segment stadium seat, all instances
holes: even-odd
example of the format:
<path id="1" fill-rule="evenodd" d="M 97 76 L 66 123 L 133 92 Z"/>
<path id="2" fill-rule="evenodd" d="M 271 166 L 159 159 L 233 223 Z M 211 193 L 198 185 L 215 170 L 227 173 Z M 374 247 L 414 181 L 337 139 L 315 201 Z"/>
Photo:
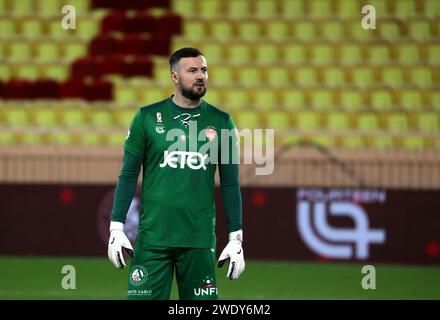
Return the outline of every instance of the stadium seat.
<path id="1" fill-rule="evenodd" d="M 382 80 L 384 84 L 392 86 L 401 86 L 404 82 L 403 78 L 402 69 L 399 65 L 395 67 L 386 67 L 382 68 Z"/>
<path id="2" fill-rule="evenodd" d="M 361 131 L 369 132 L 373 132 L 377 131 L 380 127 L 380 123 L 378 114 L 370 112 L 364 112 L 357 114 L 356 124 L 356 128 Z"/>
<path id="3" fill-rule="evenodd" d="M 347 0 L 341 0 L 337 2 L 338 6 L 338 8 L 337 12 L 340 17 L 345 18 L 350 18 L 356 16 L 358 16 L 361 11 L 361 7 L 360 7 L 358 2 L 357 1 Z"/>
<path id="4" fill-rule="evenodd" d="M 280 60 L 280 56 L 277 44 L 273 43 L 260 43 L 256 48 L 256 59 L 257 63 L 262 63 L 260 64 L 269 63 L 275 63 L 279 61 Z"/>
<path id="5" fill-rule="evenodd" d="M 415 89 L 408 89 L 404 90 L 401 90 L 400 97 L 400 104 L 404 109 L 409 110 L 420 110 L 423 106 L 422 98 L 422 94 L 419 90 Z"/>
<path id="6" fill-rule="evenodd" d="M 379 111 L 383 111 L 392 109 L 394 105 L 393 100 L 392 92 L 390 90 L 382 89 L 378 89 L 371 92 L 371 107 Z"/>
<path id="7" fill-rule="evenodd" d="M 321 122 L 320 115 L 318 112 L 310 111 L 298 111 L 296 115 L 296 124 L 295 128 L 300 130 L 309 131 L 313 131 L 321 128 Z"/>
<path id="8" fill-rule="evenodd" d="M 306 98 L 305 93 L 303 89 L 285 89 L 280 91 L 281 97 L 281 103 L 283 107 L 284 108 L 289 110 L 300 109 L 305 107 L 306 105 Z"/>
<path id="9" fill-rule="evenodd" d="M 391 62 L 390 51 L 389 47 L 385 44 L 373 44 L 375 45 L 370 45 L 366 48 L 368 48 L 369 55 L 368 62 L 374 65 L 382 65 L 387 64 Z"/>
<path id="10" fill-rule="evenodd" d="M 330 20 L 328 21 L 324 21 L 322 25 L 321 32 L 322 37 L 327 40 L 343 40 L 345 36 L 345 32 L 344 25 L 342 21 L 336 20 L 337 21 Z"/>
<path id="11" fill-rule="evenodd" d="M 331 148 L 329 147 L 334 147 L 336 143 L 334 137 L 327 135 L 314 135 L 310 137 L 310 142 L 314 144 L 319 145 L 320 147 Z"/>
<path id="12" fill-rule="evenodd" d="M 342 136 L 340 140 L 340 145 L 342 148 L 355 149 L 360 149 L 365 147 L 366 146 L 366 142 L 362 136 Z"/>
<path id="13" fill-rule="evenodd" d="M 361 47 L 355 44 L 348 43 L 346 44 L 342 44 L 340 50 L 340 55 L 339 62 L 342 64 L 346 65 L 350 65 L 361 64 L 362 63 L 364 59 L 362 53 Z"/>
<path id="14" fill-rule="evenodd" d="M 284 21 L 271 20 L 267 20 L 266 23 L 266 36 L 272 39 L 280 40 L 284 40 L 289 38 L 290 36 L 289 28 L 289 24 Z"/>
<path id="15" fill-rule="evenodd" d="M 306 53 L 305 46 L 301 44 L 293 43 L 293 42 L 284 45 L 284 55 L 283 59 L 286 63 L 295 64 L 300 64 L 306 62 Z"/>
<path id="16" fill-rule="evenodd" d="M 100 134 L 92 132 L 85 132 L 81 134 L 80 137 L 81 144 L 88 145 L 98 145 L 102 144 L 103 137 Z"/>
<path id="17" fill-rule="evenodd" d="M 1 19 L 0 20 L 0 29 L 4 35 L 8 35 L 13 36 L 17 33 L 18 33 L 18 30 L 16 30 L 16 25 L 14 20 L 12 19 L 3 18 Z"/>
<path id="18" fill-rule="evenodd" d="M 229 21 L 225 21 L 218 19 L 220 20 L 214 20 L 210 22 L 210 36 L 216 39 L 222 40 L 226 40 L 232 38 L 234 35 L 234 24 Z"/>
<path id="19" fill-rule="evenodd" d="M 308 0 L 310 1 L 306 3 L 308 6 L 309 12 L 308 12 L 311 17 L 318 18 L 332 16 L 334 12 L 333 11 L 332 3 L 328 1 L 314 0 Z"/>
<path id="20" fill-rule="evenodd" d="M 114 110 L 114 113 L 115 125 L 122 128 L 128 129 L 132 121 L 137 110 L 136 109 L 128 108 L 124 108 L 120 109 Z"/>
<path id="21" fill-rule="evenodd" d="M 428 87 L 432 86 L 433 82 L 433 72 L 430 67 L 427 67 L 423 66 L 421 67 L 412 67 L 411 70 L 411 82 L 422 87 Z"/>
<path id="22" fill-rule="evenodd" d="M 364 103 L 363 93 L 361 91 L 355 90 L 345 90 L 340 93 L 340 101 L 341 107 L 347 110 L 359 110 L 363 108 L 365 104 Z"/>
<path id="23" fill-rule="evenodd" d="M 252 61 L 251 56 L 251 49 L 249 45 L 244 43 L 236 42 L 237 43 L 229 44 L 228 47 L 228 60 L 233 63 L 245 63 L 251 61 Z"/>
<path id="24" fill-rule="evenodd" d="M 401 34 L 399 25 L 397 21 L 382 21 L 381 24 L 380 28 L 378 28 L 380 35 L 383 39 L 390 40 L 390 41 L 398 39 L 401 37 Z"/>
<path id="25" fill-rule="evenodd" d="M 19 24 L 21 30 L 21 34 L 24 36 L 29 37 L 38 37 L 42 35 L 43 33 L 43 24 L 40 19 L 36 18 L 32 18 L 30 17 L 22 20 Z"/>
<path id="26" fill-rule="evenodd" d="M 415 64 L 420 62 L 419 50 L 419 46 L 415 43 L 400 43 L 398 46 L 398 57 L 399 63 L 404 64 Z"/>
<path id="27" fill-rule="evenodd" d="M 295 71 L 295 83 L 304 86 L 313 86 L 317 84 L 318 82 L 318 76 L 316 70 L 316 69 L 311 66 L 301 66 L 299 67 L 294 69 Z"/>
<path id="28" fill-rule="evenodd" d="M 272 111 L 267 113 L 266 120 L 266 128 L 273 128 L 276 130 L 282 130 L 289 129 L 291 128 L 290 119 L 291 117 L 289 112 L 283 111 Z"/>
<path id="29" fill-rule="evenodd" d="M 317 33 L 316 29 L 316 25 L 312 22 L 308 21 L 300 21 L 294 24 L 294 37 L 299 40 L 312 40 L 316 39 Z"/>
<path id="30" fill-rule="evenodd" d="M 260 85 L 264 82 L 262 80 L 261 69 L 254 65 L 247 65 L 240 68 L 239 69 L 237 74 L 238 76 L 238 82 L 243 85 L 248 86 Z"/>
<path id="31" fill-rule="evenodd" d="M 413 19 L 409 25 L 409 36 L 414 39 L 419 40 L 427 40 L 431 37 L 429 21 L 422 20 L 414 21 Z"/>
<path id="32" fill-rule="evenodd" d="M 311 103 L 314 108 L 322 110 L 330 110 L 334 108 L 335 106 L 333 91 L 334 90 L 322 89 L 315 89 L 311 95 Z"/>
<path id="33" fill-rule="evenodd" d="M 189 35 L 194 39 L 202 39 L 206 37 L 207 37 L 207 33 L 208 31 L 203 22 L 201 21 L 193 20 L 195 21 L 186 21 L 184 24 L 184 34 Z"/>
<path id="34" fill-rule="evenodd" d="M 342 112 L 332 111 L 327 115 L 326 120 L 326 127 L 328 130 L 336 132 L 345 131 L 351 128 L 351 119 L 352 115 L 351 114 L 346 112 Z"/>
<path id="35" fill-rule="evenodd" d="M 46 108 L 42 107 L 44 108 L 38 108 L 33 112 L 34 114 L 34 122 L 38 127 L 47 128 L 54 127 L 59 125 L 58 113 L 56 109 L 54 108 L 49 108 L 51 107 Z"/>
<path id="36" fill-rule="evenodd" d="M 21 0 L 17 1 L 13 1 L 11 2 L 12 6 L 12 13 L 15 15 L 20 15 L 18 16 L 25 15 L 32 15 L 35 11 L 34 5 L 35 1 L 31 0 Z"/>
<path id="37" fill-rule="evenodd" d="M 194 5 L 197 3 L 193 1 L 171 1 L 172 7 L 172 12 L 175 12 L 184 16 L 187 17 L 194 15 L 194 12 L 196 12 Z M 201 11 L 204 16 L 207 14 L 201 10 Z M 210 2 L 208 1 L 202 1 L 205 2 Z"/>
<path id="38" fill-rule="evenodd" d="M 258 90 L 257 90 L 253 93 L 254 95 L 254 100 L 253 104 L 256 108 L 266 110 L 272 110 L 278 107 L 277 96 L 276 92 L 274 89 L 268 88 L 262 88 Z"/>
<path id="39" fill-rule="evenodd" d="M 424 3 L 424 15 L 431 18 L 438 18 L 439 13 L 440 9 L 440 5 L 438 1 L 436 0 L 425 0 Z"/>
<path id="40" fill-rule="evenodd" d="M 340 67 L 335 67 L 330 66 L 323 68 L 324 72 L 324 84 L 328 87 L 341 87 L 346 85 L 347 84 L 346 77 L 344 69 Z"/>
<path id="41" fill-rule="evenodd" d="M 0 131 L 0 145 L 3 146 L 8 145 L 12 145 L 16 143 L 16 136 L 14 133 L 6 131 Z"/>
<path id="42" fill-rule="evenodd" d="M 428 62 L 431 64 L 440 64 L 440 44 L 430 44 L 428 48 Z"/>
<path id="43" fill-rule="evenodd" d="M 51 64 L 43 65 L 43 71 L 41 76 L 44 78 L 52 79 L 56 81 L 63 82 L 69 77 L 69 66 L 67 65 L 56 63 L 49 63 Z"/>
<path id="44" fill-rule="evenodd" d="M 255 2 L 254 1 L 255 7 L 255 16 L 268 18 L 269 17 L 274 17 L 278 16 L 278 14 L 277 1 L 267 0 L 260 0 Z"/>
<path id="45" fill-rule="evenodd" d="M 386 120 L 386 129 L 392 132 L 398 132 L 402 133 L 406 131 L 408 131 L 408 127 L 409 127 L 407 115 L 404 113 L 391 113 L 387 115 Z"/>
<path id="46" fill-rule="evenodd" d="M 208 75 L 209 73 L 209 81 L 211 84 L 218 85 L 228 85 L 235 82 L 234 69 L 235 68 L 227 66 L 221 65 L 216 65 L 214 66 L 209 68 Z M 169 67 L 168 70 L 167 81 L 169 81 Z M 239 74 L 243 74 L 244 70 L 240 70 Z M 247 83 L 242 83 L 245 84 Z"/>
<path id="47" fill-rule="evenodd" d="M 437 113 L 433 112 L 421 112 L 417 115 L 416 126 L 417 130 L 424 132 L 427 132 L 438 133 L 440 128 L 439 123 L 439 117 Z"/>
<path id="48" fill-rule="evenodd" d="M 417 14 L 415 4 L 416 3 L 412 0 L 402 0 L 398 1 L 395 1 L 394 4 L 395 8 L 394 15 L 397 17 L 405 19 L 413 17 Z"/>
<path id="49" fill-rule="evenodd" d="M 376 149 L 385 149 L 389 150 L 390 149 L 394 149 L 395 145 L 395 143 L 392 137 L 390 136 L 383 135 L 381 136 L 372 136 L 370 139 L 370 146 Z"/>
<path id="50" fill-rule="evenodd" d="M 36 47 L 36 57 L 39 61 L 44 62 L 48 62 L 52 61 L 57 60 L 59 59 L 60 55 L 59 45 L 55 42 L 51 40 L 41 40 L 43 41 L 39 41 Z"/>
<path id="51" fill-rule="evenodd" d="M 239 112 L 238 111 L 236 118 L 236 126 L 239 130 L 248 129 L 254 129 L 263 128 L 259 113 L 252 110 L 243 110 Z"/>
<path id="52" fill-rule="evenodd" d="M 312 57 L 312 63 L 316 64 L 317 65 L 329 65 L 333 63 L 334 61 L 334 52 L 333 45 L 329 45 L 325 44 L 325 45 L 318 44 L 318 45 L 313 46 Z"/>
<path id="53" fill-rule="evenodd" d="M 420 150 L 424 149 L 425 145 L 425 143 L 423 137 L 415 136 L 404 136 L 402 140 L 402 144 L 404 148 L 414 150 Z"/>
<path id="54" fill-rule="evenodd" d="M 25 127 L 29 125 L 30 121 L 30 113 L 28 109 L 24 107 L 11 107 L 13 108 L 8 108 L 4 110 L 3 109 L 4 117 L 4 121 L 6 125 L 13 127 Z"/>
<path id="55" fill-rule="evenodd" d="M 273 86 L 275 87 L 283 85 L 290 83 L 290 72 L 289 68 L 282 66 L 277 66 L 273 65 L 275 66 L 269 66 L 266 70 L 266 75 L 268 84 Z"/>
<path id="56" fill-rule="evenodd" d="M 245 17 L 249 15 L 251 11 L 250 10 L 249 2 L 248 1 L 236 0 L 231 0 L 227 2 L 227 15 L 231 17 L 237 18 L 241 18 Z"/>
<path id="57" fill-rule="evenodd" d="M 205 17 L 214 17 L 219 15 L 223 11 L 222 8 L 222 1 L 218 0 L 207 0 L 203 1 L 198 1 L 199 6 L 200 14 Z M 191 15 L 194 15 L 195 10 L 193 9 L 194 11 L 191 12 Z M 177 2 L 179 1 L 175 1 L 173 2 Z M 188 1 L 186 2 L 190 2 L 192 1 Z"/>
<path id="58" fill-rule="evenodd" d="M 94 109 L 90 114 L 90 123 L 93 127 L 98 128 L 109 128 L 113 126 L 113 119 L 112 114 L 110 110 L 102 109 Z"/>
<path id="59" fill-rule="evenodd" d="M 225 90 L 224 94 L 225 102 L 224 100 L 225 107 L 230 108 L 236 109 L 237 108 L 244 108 L 242 107 L 247 106 L 250 104 L 250 100 L 247 91 L 242 89 L 243 88 L 231 88 L 227 90 Z"/>
<path id="60" fill-rule="evenodd" d="M 112 132 L 113 133 L 106 134 L 104 138 L 107 145 L 122 146 L 123 146 L 125 139 L 125 135 L 124 133 L 120 133 Z"/>
<path id="61" fill-rule="evenodd" d="M 20 136 L 19 140 L 22 144 L 27 145 L 39 145 L 44 144 L 45 139 L 43 134 L 36 132 L 24 132 L 20 134 Z"/>
<path id="62" fill-rule="evenodd" d="M 238 35 L 241 39 L 250 40 L 254 40 L 260 38 L 262 35 L 262 28 L 261 24 L 256 21 L 250 20 L 242 20 L 241 22 L 237 24 L 238 31 Z"/>
<path id="63" fill-rule="evenodd" d="M 302 17 L 305 15 L 304 4 L 302 1 L 281 1 L 281 11 L 284 16 L 288 18 L 297 18 Z"/>
<path id="64" fill-rule="evenodd" d="M 86 110 L 83 108 L 78 107 L 80 106 L 75 106 L 72 108 L 63 108 L 62 112 L 61 113 L 61 124 L 64 126 L 68 127 L 77 128 L 84 127 L 86 123 Z"/>

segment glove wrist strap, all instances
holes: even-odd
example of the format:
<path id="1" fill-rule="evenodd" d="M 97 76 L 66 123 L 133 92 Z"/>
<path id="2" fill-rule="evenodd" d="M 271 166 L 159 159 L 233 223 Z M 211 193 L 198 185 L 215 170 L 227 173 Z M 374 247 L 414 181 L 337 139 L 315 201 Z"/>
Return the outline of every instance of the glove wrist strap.
<path id="1" fill-rule="evenodd" d="M 124 225 L 123 223 L 116 221 L 111 221 L 109 230 L 112 231 L 116 230 L 121 231 L 123 231 Z"/>
<path id="2" fill-rule="evenodd" d="M 243 234 L 242 230 L 237 230 L 239 231 L 230 232 L 229 235 L 229 241 L 236 240 L 241 241 L 239 242 L 243 242 Z"/>

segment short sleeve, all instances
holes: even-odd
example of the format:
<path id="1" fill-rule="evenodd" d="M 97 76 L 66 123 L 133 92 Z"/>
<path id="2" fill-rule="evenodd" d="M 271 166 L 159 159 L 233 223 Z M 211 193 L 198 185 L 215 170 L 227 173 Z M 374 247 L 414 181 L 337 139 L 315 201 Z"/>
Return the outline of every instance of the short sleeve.
<path id="1" fill-rule="evenodd" d="M 136 113 L 133 119 L 129 129 L 126 137 L 124 146 L 124 150 L 143 158 L 145 151 L 145 138 L 144 122 L 142 118 L 142 114 L 140 108 Z"/>

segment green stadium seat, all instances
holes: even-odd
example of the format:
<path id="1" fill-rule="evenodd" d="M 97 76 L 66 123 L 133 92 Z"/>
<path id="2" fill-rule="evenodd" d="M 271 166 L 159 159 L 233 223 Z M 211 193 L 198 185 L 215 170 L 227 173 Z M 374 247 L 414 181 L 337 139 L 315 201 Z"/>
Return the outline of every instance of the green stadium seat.
<path id="1" fill-rule="evenodd" d="M 303 45 L 294 43 L 289 43 L 284 46 L 284 60 L 286 63 L 293 64 L 300 64 L 305 62 L 306 60 L 306 55 L 305 48 Z"/>
<path id="2" fill-rule="evenodd" d="M 308 1 L 309 9 L 309 14 L 311 17 L 318 18 L 333 16 L 332 3 L 329 1 L 314 0 L 310 0 Z"/>
<path id="3" fill-rule="evenodd" d="M 431 68 L 427 66 L 422 66 L 424 67 L 412 67 L 411 70 L 411 82 L 422 87 L 428 87 L 432 86 L 433 82 L 433 76 Z"/>
<path id="4" fill-rule="evenodd" d="M 253 65 L 249 66 L 248 65 L 246 66 L 240 67 L 237 74 L 238 76 L 238 82 L 244 85 L 249 85 L 249 86 L 262 84 L 260 83 L 264 82 L 262 81 L 261 68 L 258 67 Z"/>
<path id="5" fill-rule="evenodd" d="M 433 112 L 422 112 L 417 115 L 416 126 L 417 130 L 424 132 L 427 132 L 438 133 L 440 128 L 439 123 L 439 117 L 437 113 Z"/>
<path id="6" fill-rule="evenodd" d="M 404 132 L 408 131 L 409 124 L 408 123 L 408 118 L 406 114 L 404 113 L 392 113 L 387 115 L 386 120 L 386 129 L 393 132 Z"/>
<path id="7" fill-rule="evenodd" d="M 51 127 L 55 127 L 59 125 L 58 113 L 56 109 L 52 108 L 48 107 L 50 108 L 37 108 L 34 112 L 34 122 L 38 127 L 47 128 Z"/>
<path id="8" fill-rule="evenodd" d="M 419 54 L 419 45 L 418 45 L 414 43 L 400 43 L 398 47 L 398 57 L 399 63 L 407 65 L 408 64 L 415 64 L 420 62 L 421 60 Z"/>
<path id="9" fill-rule="evenodd" d="M 260 0 L 255 2 L 255 15 L 259 17 L 274 17 L 278 16 L 277 3 L 277 1 L 269 0 Z"/>
<path id="10" fill-rule="evenodd" d="M 63 126 L 75 128 L 84 127 L 86 123 L 86 111 L 82 108 L 78 107 L 75 107 L 71 108 L 63 108 L 63 109 L 61 113 L 61 122 Z"/>
<path id="11" fill-rule="evenodd" d="M 199 20 L 189 20 L 184 22 L 183 26 L 183 30 L 184 34 L 192 38 L 193 39 L 197 39 L 197 40 L 205 38 L 207 35 L 207 31 L 208 31 L 203 22 Z"/>
<path id="12" fill-rule="evenodd" d="M 302 130 L 305 131 L 312 131 L 316 130 L 321 129 L 320 120 L 320 116 L 319 112 L 309 111 L 298 111 L 296 115 L 296 129 Z"/>
<path id="13" fill-rule="evenodd" d="M 342 90 L 340 94 L 340 101 L 341 107 L 342 107 L 346 110 L 359 110 L 364 107 L 363 94 L 361 91 L 355 90 Z"/>
<path id="14" fill-rule="evenodd" d="M 205 17 L 214 17 L 222 14 L 222 5 L 221 0 L 206 0 L 204 1 L 200 1 L 198 2 L 199 6 L 200 14 Z M 188 13 L 188 15 L 192 15 L 196 12 L 193 8 L 193 11 Z M 186 1 L 173 1 L 176 2 L 184 2 Z M 188 1 L 186 2 L 191 2 L 192 1 Z"/>
<path id="15" fill-rule="evenodd" d="M 322 24 L 322 35 L 324 39 L 333 40 L 341 40 L 345 38 L 345 31 L 343 23 L 340 21 L 323 21 Z"/>
<path id="16" fill-rule="evenodd" d="M 361 131 L 369 132 L 373 132 L 377 131 L 380 127 L 379 117 L 377 113 L 366 112 L 362 112 L 362 113 L 357 114 L 356 128 Z"/>
<path id="17" fill-rule="evenodd" d="M 284 16 L 288 18 L 294 18 L 303 17 L 305 14 L 304 7 L 304 3 L 301 1 L 281 1 L 280 6 L 281 4 L 281 11 Z"/>
<path id="18" fill-rule="evenodd" d="M 294 24 L 294 26 L 295 38 L 301 40 L 312 40 L 316 39 L 317 36 L 316 27 L 315 23 L 307 21 L 301 21 Z"/>
<path id="19" fill-rule="evenodd" d="M 317 89 L 312 92 L 311 97 L 311 103 L 314 108 L 322 110 L 330 110 L 334 108 L 335 107 L 335 103 L 333 99 L 333 91 L 328 89 Z"/>
<path id="20" fill-rule="evenodd" d="M 256 21 L 248 20 L 244 20 L 237 24 L 238 32 L 238 36 L 243 39 L 250 40 L 255 40 L 261 37 L 262 35 L 262 29 L 261 24 Z"/>
<path id="21" fill-rule="evenodd" d="M 242 18 L 250 15 L 250 6 L 248 1 L 236 0 L 231 0 L 227 2 L 227 15 L 231 17 L 240 18 Z"/>
<path id="22" fill-rule="evenodd" d="M 313 45 L 312 58 L 312 63 L 316 64 L 317 65 L 329 65 L 333 63 L 334 59 L 334 52 L 333 45 L 319 44 L 314 46 Z"/>
<path id="23" fill-rule="evenodd" d="M 395 8 L 394 16 L 405 19 L 410 18 L 415 16 L 416 14 L 415 2 L 412 0 L 402 0 L 394 2 Z"/>
<path id="24" fill-rule="evenodd" d="M 310 66 L 300 66 L 302 67 L 295 68 L 296 79 L 295 83 L 305 86 L 313 86 L 317 84 L 318 82 L 318 76 L 315 68 L 314 68 Z"/>
<path id="25" fill-rule="evenodd" d="M 284 130 L 289 129 L 291 128 L 290 119 L 290 113 L 285 111 L 272 111 L 267 114 L 266 124 L 266 128 L 272 128 L 276 130 Z"/>
<path id="26" fill-rule="evenodd" d="M 363 137 L 361 136 L 342 136 L 341 138 L 340 145 L 342 148 L 353 149 L 358 149 L 365 148 L 366 144 L 366 143 Z"/>
<path id="27" fill-rule="evenodd" d="M 417 40 L 429 40 L 431 36 L 430 31 L 429 21 L 420 20 L 418 21 L 412 21 L 409 25 L 409 36 Z"/>
<path id="28" fill-rule="evenodd" d="M 228 21 L 216 20 L 214 20 L 210 22 L 210 35 L 215 38 L 218 39 L 222 39 L 226 40 L 229 39 L 234 36 L 234 33 L 233 24 Z"/>
<path id="29" fill-rule="evenodd" d="M 103 109 L 99 110 L 100 109 L 96 110 L 96 109 L 91 112 L 90 117 L 90 124 L 95 127 L 98 128 L 108 128 L 113 126 L 113 120 L 112 113 L 108 110 Z"/>
<path id="30" fill-rule="evenodd" d="M 345 74 L 344 69 L 343 69 L 339 67 L 334 67 L 330 66 L 324 69 L 324 84 L 329 87 L 337 86 L 336 87 L 347 85 L 346 84 Z"/>
<path id="31" fill-rule="evenodd" d="M 350 114 L 346 112 L 342 112 L 332 111 L 327 115 L 326 120 L 326 127 L 328 130 L 336 132 L 349 130 L 351 127 L 351 116 Z"/>
<path id="32" fill-rule="evenodd" d="M 392 94 L 393 93 L 388 90 L 384 89 L 379 89 L 371 92 L 371 107 L 379 111 L 384 111 L 392 109 L 394 106 Z"/>
<path id="33" fill-rule="evenodd" d="M 399 66 L 395 67 L 386 67 L 382 68 L 382 80 L 386 85 L 395 86 L 401 86 L 404 81 L 403 79 L 402 68 Z"/>
<path id="34" fill-rule="evenodd" d="M 425 143 L 423 137 L 415 136 L 404 136 L 402 140 L 402 144 L 404 148 L 414 150 L 420 150 L 424 149 L 425 145 Z"/>
<path id="35" fill-rule="evenodd" d="M 267 22 L 266 20 L 266 35 L 270 38 L 280 40 L 285 40 L 290 37 L 289 28 L 289 24 L 283 21 L 272 20 L 268 20 Z"/>
<path id="36" fill-rule="evenodd" d="M 419 110 L 424 107 L 423 106 L 422 98 L 422 94 L 423 93 L 418 90 L 414 89 L 406 89 L 401 91 L 400 99 L 400 103 L 403 108 L 407 110 Z"/>
<path id="37" fill-rule="evenodd" d="M 289 69 L 283 66 L 271 66 L 266 69 L 267 79 L 267 81 L 270 85 L 275 86 L 285 85 L 290 82 Z"/>
<path id="38" fill-rule="evenodd" d="M 342 44 L 341 48 L 340 49 L 340 58 L 339 63 L 346 65 L 350 65 L 361 64 L 363 61 L 362 51 L 360 46 L 355 44 Z"/>
<path id="39" fill-rule="evenodd" d="M 284 108 L 289 110 L 300 109 L 305 107 L 306 105 L 306 100 L 304 90 L 300 89 L 292 89 L 294 88 L 290 89 L 281 90 L 281 103 L 283 107 Z"/>
<path id="40" fill-rule="evenodd" d="M 246 129 L 252 129 L 263 128 L 260 117 L 259 113 L 252 110 L 242 110 L 237 113 L 236 120 L 236 126 L 239 130 Z"/>
<path id="41" fill-rule="evenodd" d="M 275 63 L 279 61 L 280 59 L 277 45 L 272 43 L 260 43 L 256 48 L 256 59 L 257 63 Z"/>

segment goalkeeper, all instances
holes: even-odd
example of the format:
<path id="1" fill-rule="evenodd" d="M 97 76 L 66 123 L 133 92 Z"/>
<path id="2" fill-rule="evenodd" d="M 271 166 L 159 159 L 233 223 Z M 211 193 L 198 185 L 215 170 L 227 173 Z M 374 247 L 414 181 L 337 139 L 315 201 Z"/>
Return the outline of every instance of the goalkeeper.
<path id="1" fill-rule="evenodd" d="M 238 145 L 236 129 L 231 116 L 201 99 L 207 91 L 208 70 L 204 55 L 196 48 L 183 48 L 173 53 L 169 60 L 171 77 L 176 89 L 174 95 L 162 101 L 141 108 L 136 112 L 125 141 L 123 164 L 116 189 L 110 227 L 110 235 L 108 247 L 108 257 L 116 268 L 125 268 L 124 250 L 133 257 L 129 269 L 128 299 L 169 299 L 173 278 L 175 273 L 180 300 L 217 299 L 218 295 L 215 271 L 216 260 L 215 255 L 216 240 L 215 229 L 215 170 L 219 168 L 221 190 L 227 221 L 229 241 L 219 257 L 219 268 L 226 262 L 228 266 L 226 278 L 237 279 L 245 268 L 242 244 L 242 203 L 238 175 Z M 141 166 L 143 170 L 141 205 L 138 231 L 133 249 L 124 232 L 126 215 L 134 194 Z M 202 148 L 210 143 L 217 143 L 215 148 Z"/>

